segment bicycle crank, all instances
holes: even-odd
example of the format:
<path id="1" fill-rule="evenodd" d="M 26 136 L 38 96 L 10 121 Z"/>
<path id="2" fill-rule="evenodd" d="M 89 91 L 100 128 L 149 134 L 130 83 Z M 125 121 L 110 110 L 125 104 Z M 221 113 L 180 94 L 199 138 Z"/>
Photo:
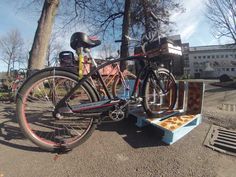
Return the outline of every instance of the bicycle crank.
<path id="1" fill-rule="evenodd" d="M 109 111 L 109 117 L 114 121 L 120 121 L 124 119 L 125 117 L 125 112 L 120 109 L 116 109 L 112 111 Z"/>

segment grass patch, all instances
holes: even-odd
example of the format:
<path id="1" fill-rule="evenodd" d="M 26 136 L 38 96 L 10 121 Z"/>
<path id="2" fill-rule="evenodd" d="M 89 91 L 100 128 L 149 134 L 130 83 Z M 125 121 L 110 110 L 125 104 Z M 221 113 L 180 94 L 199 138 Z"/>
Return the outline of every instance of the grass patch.
<path id="1" fill-rule="evenodd" d="M 0 92 L 0 100 L 10 100 L 14 97 L 12 93 L 6 92 Z"/>

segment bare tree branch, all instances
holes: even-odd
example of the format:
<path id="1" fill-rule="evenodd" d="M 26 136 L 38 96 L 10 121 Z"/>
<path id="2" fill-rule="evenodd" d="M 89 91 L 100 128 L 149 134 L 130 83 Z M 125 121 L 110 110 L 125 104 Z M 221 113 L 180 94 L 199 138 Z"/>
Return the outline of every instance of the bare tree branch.
<path id="1" fill-rule="evenodd" d="M 207 4 L 206 2 L 207 10 L 208 10 L 206 15 L 207 17 L 211 22 L 217 37 L 224 37 L 231 38 L 236 44 L 236 1 L 234 0 L 208 0 Z"/>
<path id="2" fill-rule="evenodd" d="M 5 36 L 0 39 L 0 48 L 2 52 L 2 58 L 0 58 L 3 62 L 7 64 L 8 70 L 7 69 L 8 75 L 12 66 L 14 70 L 15 64 L 15 63 L 20 62 L 21 62 L 22 49 L 23 45 L 23 40 L 20 33 L 17 29 L 15 29 L 11 31 Z"/>

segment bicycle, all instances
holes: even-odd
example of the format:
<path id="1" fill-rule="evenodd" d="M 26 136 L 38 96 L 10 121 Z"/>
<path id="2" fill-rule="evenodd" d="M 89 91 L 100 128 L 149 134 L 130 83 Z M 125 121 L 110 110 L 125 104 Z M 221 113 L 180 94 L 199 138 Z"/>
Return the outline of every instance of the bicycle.
<path id="1" fill-rule="evenodd" d="M 176 100 L 177 91 L 175 79 L 171 72 L 164 68 L 154 59 L 150 58 L 154 52 L 146 52 L 145 49 L 148 45 L 144 43 L 141 48 L 142 52 L 141 54 L 109 61 L 99 66 L 90 54 L 90 49 L 102 43 L 97 39 L 91 38 L 84 33 L 78 32 L 72 35 L 70 41 L 71 47 L 79 53 L 83 51 L 87 53 L 94 67 L 94 69 L 79 80 L 78 75 L 62 68 L 46 68 L 34 74 L 25 81 L 18 93 L 16 111 L 20 126 L 25 136 L 38 146 L 48 151 L 63 150 L 69 150 L 83 143 L 93 132 L 97 124 L 102 122 L 105 117 L 109 117 L 112 121 L 120 121 L 128 115 L 129 105 L 142 103 L 144 109 L 148 115 L 157 115 L 173 108 L 175 104 Z M 110 93 L 99 71 L 101 69 L 111 64 L 123 61 L 128 61 L 130 60 L 144 60 L 146 64 L 138 74 L 131 88 L 124 97 L 120 95 L 116 96 Z M 101 97 L 97 89 L 89 81 L 94 74 L 101 84 L 106 94 L 106 97 Z M 160 55 L 163 53 L 165 45 L 160 43 L 155 51 Z M 54 96 L 48 95 L 52 89 L 56 92 L 56 101 L 52 102 Z M 56 80 L 62 80 L 63 82 L 57 83 Z"/>
<path id="2" fill-rule="evenodd" d="M 21 68 L 17 70 L 13 77 L 13 82 L 12 80 L 9 90 L 10 88 L 11 92 L 15 93 L 16 96 L 16 93 L 20 87 L 23 83 L 26 78 L 26 73 L 27 69 L 26 69 Z"/>
<path id="3" fill-rule="evenodd" d="M 128 91 L 130 89 L 129 86 L 129 80 L 135 80 L 136 76 L 127 70 L 121 71 L 120 68 L 119 63 L 114 63 L 114 64 L 104 67 L 101 72 L 100 72 L 106 86 L 108 89 L 109 87 L 112 92 L 113 96 L 118 96 L 119 93 L 120 95 L 122 91 L 121 89 L 123 88 Z M 63 67 L 68 69 L 76 73 L 77 73 L 78 69 L 79 68 L 82 75 L 86 75 L 90 72 L 90 67 L 92 63 L 87 60 L 89 60 L 87 56 L 83 56 L 82 61 L 76 61 L 74 55 L 71 51 L 61 51 L 59 55 L 60 67 Z M 100 83 L 95 81 L 97 80 L 90 77 L 90 81 L 93 86 L 98 90 L 99 94 L 103 96 L 105 98 L 106 94 Z M 107 60 L 99 60 L 104 63 L 108 60 L 115 59 L 114 57 L 109 57 L 105 59 Z M 77 53 L 78 57 L 81 54 Z M 78 63 L 78 62 L 80 62 L 79 66 Z M 81 65 L 83 66 L 81 68 L 80 65 Z"/>
<path id="4" fill-rule="evenodd" d="M 25 69 L 19 68 L 21 69 L 15 70 L 14 71 L 11 67 L 10 71 L 10 75 L 7 78 L 2 81 L 2 88 L 0 88 L 1 93 L 1 97 L 0 99 L 1 101 L 5 101 L 14 102 L 16 100 L 15 98 L 17 94 L 17 92 L 24 80 L 26 76 L 25 73 Z"/>

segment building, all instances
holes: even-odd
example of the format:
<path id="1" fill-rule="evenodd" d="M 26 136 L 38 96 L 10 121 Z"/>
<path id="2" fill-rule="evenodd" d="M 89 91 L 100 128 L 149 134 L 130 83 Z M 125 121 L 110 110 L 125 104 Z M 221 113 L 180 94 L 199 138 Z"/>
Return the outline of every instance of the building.
<path id="1" fill-rule="evenodd" d="M 175 45 L 180 46 L 182 47 L 181 50 L 182 50 L 182 56 L 177 55 L 173 55 L 169 57 L 172 64 L 170 68 L 168 69 L 170 69 L 176 78 L 181 77 L 184 73 L 184 62 L 183 57 L 184 59 L 183 46 L 184 44 L 182 44 L 181 37 L 180 35 L 172 35 L 174 36 L 169 36 L 167 37 L 173 41 Z"/>
<path id="2" fill-rule="evenodd" d="M 183 43 L 182 46 L 182 60 L 184 63 L 184 70 L 183 68 L 184 75 L 185 77 L 189 77 L 190 75 L 189 59 L 189 43 Z"/>
<path id="3" fill-rule="evenodd" d="M 226 74 L 229 76 L 236 77 L 236 45 L 231 44 L 223 45 L 200 46 L 193 47 L 189 47 L 189 45 L 185 44 L 185 51 L 184 58 L 185 66 L 184 71 L 185 75 L 188 75 L 193 78 L 217 78 L 224 74 Z"/>

